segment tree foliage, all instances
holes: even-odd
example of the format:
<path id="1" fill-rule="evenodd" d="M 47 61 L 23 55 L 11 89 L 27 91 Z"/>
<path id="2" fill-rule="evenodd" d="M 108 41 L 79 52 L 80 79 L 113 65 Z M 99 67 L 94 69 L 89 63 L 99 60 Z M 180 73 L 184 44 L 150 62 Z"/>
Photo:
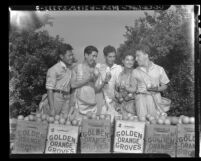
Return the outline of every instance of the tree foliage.
<path id="1" fill-rule="evenodd" d="M 31 13 L 32 17 L 32 24 L 29 24 L 29 28 L 25 29 L 21 29 L 17 28 L 17 26 L 10 24 L 9 41 L 9 101 L 10 113 L 11 117 L 15 117 L 20 114 L 26 115 L 36 110 L 43 94 L 46 92 L 45 86 L 46 74 L 48 68 L 55 64 L 57 60 L 57 50 L 59 46 L 63 44 L 63 40 L 59 36 L 53 37 L 50 36 L 47 31 L 36 31 L 43 26 L 49 23 L 50 18 L 46 16 L 42 17 L 42 21 L 33 13 Z"/>
<path id="2" fill-rule="evenodd" d="M 135 54 L 135 49 L 138 44 L 145 44 L 149 47 L 151 59 L 157 64 L 162 66 L 166 70 L 167 74 L 170 80 L 169 88 L 162 94 L 164 95 L 172 100 L 172 106 L 169 115 L 194 115 L 194 67 L 193 44 L 193 38 L 191 32 L 193 30 L 191 27 L 191 14 L 188 13 L 185 7 L 181 6 L 176 6 L 170 9 L 163 11 L 155 11 L 153 15 L 145 13 L 145 17 L 136 20 L 134 26 L 126 26 L 126 31 L 125 35 L 126 40 L 118 49 L 118 56 L 117 63 L 121 63 L 121 59 L 122 55 L 128 52 Z"/>

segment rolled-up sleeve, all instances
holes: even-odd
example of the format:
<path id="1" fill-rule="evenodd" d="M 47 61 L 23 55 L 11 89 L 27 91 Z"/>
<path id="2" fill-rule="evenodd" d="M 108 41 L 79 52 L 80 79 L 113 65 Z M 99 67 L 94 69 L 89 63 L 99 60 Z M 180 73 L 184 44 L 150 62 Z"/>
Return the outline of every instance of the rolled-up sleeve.
<path id="1" fill-rule="evenodd" d="M 54 89 L 56 85 L 56 72 L 53 70 L 49 69 L 46 76 L 46 87 L 47 91 L 49 89 Z"/>
<path id="2" fill-rule="evenodd" d="M 162 68 L 161 67 L 160 78 L 160 84 L 168 84 L 170 81 L 164 69 Z"/>

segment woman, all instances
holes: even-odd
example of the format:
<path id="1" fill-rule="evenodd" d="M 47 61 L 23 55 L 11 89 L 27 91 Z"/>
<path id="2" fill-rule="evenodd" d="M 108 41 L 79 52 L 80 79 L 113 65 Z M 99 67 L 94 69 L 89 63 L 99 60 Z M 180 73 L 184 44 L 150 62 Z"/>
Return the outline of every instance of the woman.
<path id="1" fill-rule="evenodd" d="M 136 87 L 136 82 L 132 74 L 134 62 L 134 56 L 131 54 L 125 54 L 122 61 L 123 65 L 123 70 L 119 75 L 115 84 L 115 95 L 116 101 L 115 99 L 116 105 L 116 110 L 120 112 L 121 114 L 126 115 L 130 114 L 135 115 L 135 106 L 134 102 Z"/>

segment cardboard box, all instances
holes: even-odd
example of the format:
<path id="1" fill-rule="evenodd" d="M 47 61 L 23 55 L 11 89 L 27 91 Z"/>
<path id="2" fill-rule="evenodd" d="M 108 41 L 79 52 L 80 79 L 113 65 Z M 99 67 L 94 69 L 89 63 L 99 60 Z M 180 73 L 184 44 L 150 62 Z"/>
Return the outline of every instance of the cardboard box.
<path id="1" fill-rule="evenodd" d="M 110 120 L 95 120 L 91 119 L 89 120 L 83 120 L 82 125 L 82 129 L 80 141 L 81 143 L 81 153 L 108 153 L 110 152 L 111 138 L 111 125 Z"/>
<path id="2" fill-rule="evenodd" d="M 28 154 L 35 153 L 39 154 L 44 153 L 45 148 L 45 144 L 47 135 L 48 124 L 43 123 L 39 122 L 35 122 L 20 120 L 18 120 L 17 123 L 16 135 L 15 137 L 14 148 L 12 152 L 14 154 Z"/>
<path id="3" fill-rule="evenodd" d="M 145 122 L 139 122 L 120 120 L 116 120 L 115 129 L 114 146 L 114 153 L 143 153 L 144 135 Z"/>
<path id="4" fill-rule="evenodd" d="M 146 125 L 145 132 L 145 153 L 164 153 L 168 154 L 172 157 L 175 157 L 176 155 L 176 148 L 177 130 L 177 126 L 167 125 L 162 125 L 153 124 L 149 125 Z"/>
<path id="5" fill-rule="evenodd" d="M 72 126 L 53 124 L 49 124 L 48 134 L 47 137 L 46 148 L 45 153 L 76 153 L 77 151 L 78 133 L 78 126 Z"/>
<path id="6" fill-rule="evenodd" d="M 17 126 L 17 119 L 11 119 L 9 120 L 10 134 L 10 143 L 13 143 L 15 140 L 15 134 Z"/>
<path id="7" fill-rule="evenodd" d="M 178 124 L 178 128 L 177 143 L 177 155 L 175 156 L 180 157 L 195 157 L 195 124 Z"/>

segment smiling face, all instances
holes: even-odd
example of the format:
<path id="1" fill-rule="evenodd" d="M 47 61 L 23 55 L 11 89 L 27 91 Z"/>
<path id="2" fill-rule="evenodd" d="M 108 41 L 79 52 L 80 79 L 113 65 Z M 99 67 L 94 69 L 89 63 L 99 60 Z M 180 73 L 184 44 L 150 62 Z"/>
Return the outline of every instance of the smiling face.
<path id="1" fill-rule="evenodd" d="M 146 63 L 148 59 L 148 54 L 147 54 L 140 50 L 136 51 L 136 60 L 139 66 L 144 66 Z"/>
<path id="2" fill-rule="evenodd" d="M 61 54 L 60 57 L 61 60 L 68 66 L 72 65 L 74 56 L 72 50 L 67 50 L 65 54 Z"/>
<path id="3" fill-rule="evenodd" d="M 98 54 L 96 51 L 92 51 L 92 53 L 91 54 L 87 54 L 86 52 L 85 57 L 85 59 L 88 65 L 90 66 L 94 66 L 96 63 L 96 61 Z"/>
<path id="4" fill-rule="evenodd" d="M 106 65 L 107 63 L 110 67 L 111 66 L 114 64 L 116 57 L 116 53 L 115 52 L 111 52 L 106 55 L 108 56 L 105 56 Z"/>
<path id="5" fill-rule="evenodd" d="M 123 62 L 124 67 L 130 69 L 133 67 L 134 63 L 134 57 L 131 55 L 127 55 L 122 62 Z"/>

